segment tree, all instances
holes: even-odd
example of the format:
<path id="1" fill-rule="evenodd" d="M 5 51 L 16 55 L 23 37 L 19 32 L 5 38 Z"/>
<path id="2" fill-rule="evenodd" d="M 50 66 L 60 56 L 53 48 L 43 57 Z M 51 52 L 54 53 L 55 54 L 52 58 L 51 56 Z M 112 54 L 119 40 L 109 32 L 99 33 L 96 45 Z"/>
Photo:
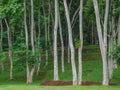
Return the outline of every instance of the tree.
<path id="1" fill-rule="evenodd" d="M 60 15 L 60 11 L 58 12 L 59 14 L 58 13 L 59 21 L 59 30 L 61 43 L 61 62 L 62 64 L 61 63 L 62 71 L 63 72 L 65 72 L 64 65 L 64 45 L 62 32 L 61 20 Z"/>
<path id="2" fill-rule="evenodd" d="M 80 6 L 79 17 L 79 21 L 80 25 L 79 23 L 80 32 L 79 30 L 80 34 L 80 45 L 78 51 L 78 62 L 79 66 L 78 67 L 78 84 L 81 85 L 82 83 L 82 55 L 83 41 L 83 35 L 82 24 L 82 20 L 83 6 L 83 0 L 80 1 Z"/>
<path id="3" fill-rule="evenodd" d="M 100 20 L 100 16 L 99 11 L 98 4 L 97 0 L 93 0 L 94 7 L 95 11 L 96 20 L 98 35 L 99 41 L 102 58 L 103 66 L 103 83 L 102 81 L 103 85 L 108 85 L 109 84 L 108 75 L 108 70 L 107 59 L 106 55 L 107 57 L 106 48 L 105 46 L 106 46 L 104 42 L 104 39 L 102 39 L 107 37 L 106 36 L 106 34 L 105 34 L 104 33 L 105 37 L 103 37 L 102 32 L 102 30 Z M 106 16 L 105 18 L 107 18 Z M 105 22 L 105 24 L 106 24 L 106 23 Z M 106 30 L 105 32 L 106 33 Z"/>
<path id="4" fill-rule="evenodd" d="M 0 20 L 1 33 L 0 42 L 0 53 L 4 52 L 3 51 L 3 47 L 2 45 L 3 39 L 3 27 L 2 20 Z M 0 61 L 1 63 L 0 64 L 2 73 L 4 70 L 4 65 L 3 61 Z"/>
<path id="5" fill-rule="evenodd" d="M 10 63 L 10 80 L 13 80 L 13 63 L 12 50 L 12 42 L 11 37 L 12 39 L 11 34 L 10 28 L 6 19 L 5 18 L 5 22 L 7 27 L 8 41 L 9 51 L 8 52 Z"/>
<path id="6" fill-rule="evenodd" d="M 72 69 L 73 81 L 73 85 L 77 85 L 77 75 L 75 63 L 75 52 L 73 43 L 72 34 L 72 30 L 71 26 L 69 13 L 68 9 L 67 2 L 66 0 L 63 0 L 65 10 L 67 22 L 68 28 L 68 33 L 69 43 L 71 55 L 71 61 Z"/>
<path id="7" fill-rule="evenodd" d="M 57 47 L 57 35 L 58 25 L 59 21 L 58 23 L 59 20 L 58 15 L 58 0 L 55 0 L 55 19 L 54 32 L 54 40 L 53 44 L 54 50 L 54 80 L 59 80 L 58 71 L 58 60 Z"/>

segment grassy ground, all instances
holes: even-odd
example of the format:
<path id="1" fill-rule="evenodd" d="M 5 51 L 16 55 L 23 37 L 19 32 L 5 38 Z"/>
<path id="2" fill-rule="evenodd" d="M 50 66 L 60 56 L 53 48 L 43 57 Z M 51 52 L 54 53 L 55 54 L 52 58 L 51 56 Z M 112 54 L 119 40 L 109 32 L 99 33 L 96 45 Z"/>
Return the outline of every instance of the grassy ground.
<path id="1" fill-rule="evenodd" d="M 50 58 L 49 63 L 49 64 L 45 69 L 44 67 L 45 63 L 46 62 L 42 61 L 41 66 L 41 72 L 39 76 L 34 78 L 34 83 L 30 85 L 26 85 L 26 77 L 25 70 L 20 68 L 18 69 L 15 68 L 20 66 L 15 66 L 14 73 L 14 78 L 16 78 L 12 81 L 9 80 L 9 70 L 5 71 L 7 72 L 0 73 L 0 90 L 120 90 L 120 71 L 119 73 L 120 68 L 119 68 L 114 71 L 114 75 L 112 80 L 109 82 L 113 82 L 119 84 L 116 86 L 107 86 L 109 87 L 101 86 L 60 86 L 62 87 L 58 86 L 59 87 L 55 86 L 53 87 L 52 85 L 51 87 L 45 86 L 40 86 L 40 83 L 49 80 L 53 80 L 53 62 Z M 83 51 L 83 81 L 87 81 L 100 82 L 102 81 L 102 64 L 101 57 L 100 53 L 99 48 L 98 46 L 85 46 Z M 61 63 L 59 59 L 59 72 L 60 80 L 68 81 L 72 81 L 72 78 L 71 65 L 67 63 L 67 59 L 66 58 L 65 65 L 65 73 L 62 73 L 61 70 Z M 77 65 L 77 60 L 76 61 L 76 67 Z M 77 59 L 77 55 L 76 54 L 76 59 Z"/>
<path id="2" fill-rule="evenodd" d="M 29 86 L 25 85 L 6 85 L 8 86 L 5 85 L 3 86 L 2 87 L 1 85 L 0 90 L 120 90 L 120 87 L 118 86 L 114 87 L 108 86 L 110 87 L 100 86 L 60 86 L 62 87 L 58 86 L 44 86 L 46 87 L 42 86 L 30 85 Z"/>

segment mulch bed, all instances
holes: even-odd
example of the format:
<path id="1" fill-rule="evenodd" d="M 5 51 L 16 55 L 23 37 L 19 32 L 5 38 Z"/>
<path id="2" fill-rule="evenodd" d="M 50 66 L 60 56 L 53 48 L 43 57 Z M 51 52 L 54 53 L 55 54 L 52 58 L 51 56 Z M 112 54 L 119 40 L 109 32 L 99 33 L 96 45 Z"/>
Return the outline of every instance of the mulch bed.
<path id="1" fill-rule="evenodd" d="M 41 85 L 46 86 L 68 86 L 72 85 L 72 81 L 47 81 L 42 83 L 41 84 Z M 82 82 L 82 86 L 95 86 L 102 85 L 102 83 L 100 82 L 96 82 L 84 81 L 86 82 Z M 111 83 L 108 85 L 112 86 L 116 86 L 118 84 L 114 83 Z"/>

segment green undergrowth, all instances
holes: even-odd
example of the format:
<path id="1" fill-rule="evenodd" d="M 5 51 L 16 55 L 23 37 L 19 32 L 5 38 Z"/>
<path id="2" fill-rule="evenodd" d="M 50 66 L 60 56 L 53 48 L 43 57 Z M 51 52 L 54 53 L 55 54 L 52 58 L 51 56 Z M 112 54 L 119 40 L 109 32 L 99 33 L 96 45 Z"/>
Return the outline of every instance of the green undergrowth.
<path id="1" fill-rule="evenodd" d="M 89 86 L 89 88 L 86 86 L 70 86 L 52 87 L 40 86 L 41 83 L 49 80 L 53 80 L 53 62 L 52 55 L 49 59 L 48 67 L 47 65 L 45 68 L 45 61 L 46 60 L 42 59 L 41 66 L 41 71 L 39 75 L 39 76 L 34 75 L 34 79 L 33 84 L 29 85 L 26 84 L 26 73 L 25 69 L 17 69 L 18 67 L 16 64 L 14 67 L 14 80 L 12 81 L 9 80 L 9 67 L 7 66 L 6 71 L 2 73 L 0 73 L 0 90 L 21 90 L 19 89 L 26 90 L 60 90 L 120 90 L 120 67 L 114 71 L 113 78 L 113 79 L 109 81 L 112 82 L 119 84 L 117 86 L 113 86 L 111 89 L 111 86 L 107 87 L 103 86 Z M 100 47 L 91 45 L 92 46 L 85 46 L 83 50 L 83 81 L 101 82 L 102 82 L 102 62 L 99 48 Z M 67 57 L 65 60 L 65 72 L 63 73 L 62 74 L 61 67 L 60 52 L 59 54 L 59 76 L 60 80 L 68 81 L 72 81 L 72 77 L 71 64 L 67 62 Z M 78 65 L 77 54 L 76 56 L 76 66 L 78 72 Z M 8 65 L 10 64 L 5 64 Z"/>

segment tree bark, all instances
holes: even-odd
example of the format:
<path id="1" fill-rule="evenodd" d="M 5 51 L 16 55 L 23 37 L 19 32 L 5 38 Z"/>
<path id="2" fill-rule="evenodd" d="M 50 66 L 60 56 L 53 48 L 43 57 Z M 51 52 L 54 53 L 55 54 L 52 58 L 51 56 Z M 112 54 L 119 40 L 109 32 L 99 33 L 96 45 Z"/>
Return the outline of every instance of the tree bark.
<path id="1" fill-rule="evenodd" d="M 117 29 L 118 33 L 118 36 L 117 43 L 120 43 L 120 16 L 119 14 L 118 25 L 118 31 Z"/>
<path id="2" fill-rule="evenodd" d="M 59 15 L 58 13 L 59 19 L 59 30 L 61 43 L 61 61 L 62 65 L 61 63 L 62 71 L 63 72 L 65 72 L 64 65 L 64 44 L 63 40 L 62 29 L 61 22 L 60 13 L 58 11 Z"/>
<path id="3" fill-rule="evenodd" d="M 75 61 L 75 52 L 73 42 L 72 34 L 72 30 L 71 26 L 69 13 L 68 9 L 67 2 L 66 0 L 63 0 L 65 10 L 67 22 L 68 27 L 68 31 L 69 43 L 71 55 L 71 63 L 72 67 L 73 81 L 73 85 L 77 85 L 77 75 Z"/>
<path id="4" fill-rule="evenodd" d="M 44 0 L 43 3 L 43 10 L 44 18 L 45 30 L 45 44 L 46 48 L 45 53 L 46 57 L 46 61 L 45 68 L 48 64 L 48 46 L 47 48 L 48 44 L 48 36 L 47 27 L 46 14 L 44 4 Z"/>
<path id="5" fill-rule="evenodd" d="M 119 13 L 118 25 L 118 31 L 117 29 L 118 33 L 118 36 L 117 43 L 120 43 L 120 15 Z"/>
<path id="6" fill-rule="evenodd" d="M 53 45 L 54 49 L 54 80 L 59 80 L 58 69 L 58 60 L 57 47 L 57 37 L 58 23 L 59 23 L 58 20 L 59 20 L 58 15 L 58 0 L 55 0 L 55 19 L 54 32 L 54 41 Z"/>
<path id="7" fill-rule="evenodd" d="M 80 34 L 80 45 L 78 51 L 78 65 L 79 63 L 78 68 L 78 84 L 81 85 L 82 83 L 82 56 L 83 42 L 83 35 L 82 24 L 82 20 L 83 6 L 83 0 L 80 1 L 80 5 L 79 18 L 79 24 L 80 22 L 79 26 L 80 32 L 79 30 Z"/>
<path id="8" fill-rule="evenodd" d="M 103 80 L 102 84 L 104 85 L 108 85 L 109 84 L 108 75 L 108 70 L 107 61 L 106 54 L 106 50 L 104 42 L 104 39 L 102 34 L 102 30 L 100 22 L 100 17 L 98 5 L 97 0 L 93 0 L 94 7 L 95 11 L 96 20 L 97 26 L 98 36 L 100 47 L 102 57 L 103 67 Z"/>
<path id="9" fill-rule="evenodd" d="M 12 46 L 11 33 L 10 28 L 6 19 L 5 18 L 5 22 L 7 27 L 8 41 L 9 53 L 8 52 L 10 63 L 10 80 L 13 80 L 13 63 L 12 50 Z"/>
<path id="10" fill-rule="evenodd" d="M 3 39 L 3 27 L 2 20 L 0 20 L 1 31 L 0 44 L 0 52 L 3 52 L 3 45 L 2 47 Z M 4 62 L 2 62 L 0 63 L 1 69 L 2 73 L 4 70 Z"/>

